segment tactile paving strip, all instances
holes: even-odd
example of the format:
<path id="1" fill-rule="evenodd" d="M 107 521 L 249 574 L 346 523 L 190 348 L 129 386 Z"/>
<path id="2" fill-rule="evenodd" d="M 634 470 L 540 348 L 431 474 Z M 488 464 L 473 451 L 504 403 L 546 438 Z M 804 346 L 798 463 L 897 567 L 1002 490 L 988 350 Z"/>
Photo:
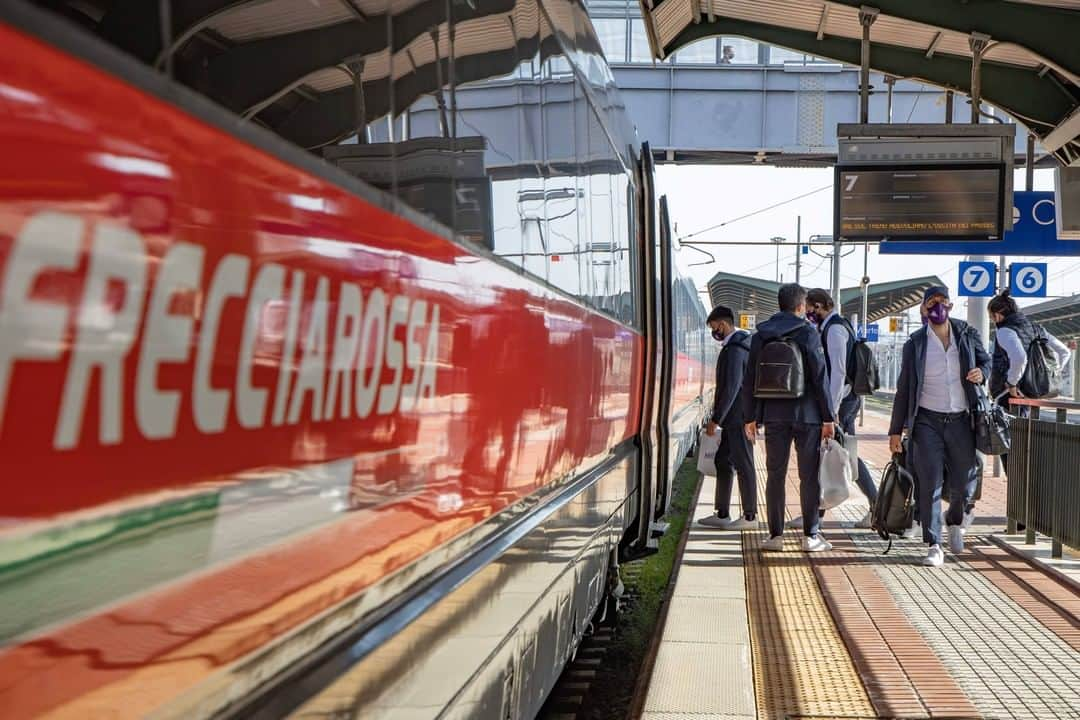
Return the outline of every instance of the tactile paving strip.
<path id="1" fill-rule="evenodd" d="M 887 559 L 875 564 L 875 569 L 893 597 L 977 709 L 987 718 L 1041 720 L 1080 718 L 1080 654 L 999 589 L 973 566 L 950 555 L 944 568 L 927 568 L 920 565 L 926 546 L 913 542 L 896 542 Z M 852 533 L 852 539 L 864 550 L 880 553 L 885 544 L 870 534 Z M 969 538 L 969 543 L 979 543 L 979 538 Z"/>
<path id="2" fill-rule="evenodd" d="M 793 716 L 846 717 L 874 717 L 875 713 L 822 596 L 806 556 L 797 550 L 800 533 L 787 532 L 785 553 L 765 553 L 759 547 L 766 533 L 744 532 L 742 536 L 744 552 L 758 716 L 759 720 L 781 720 Z"/>

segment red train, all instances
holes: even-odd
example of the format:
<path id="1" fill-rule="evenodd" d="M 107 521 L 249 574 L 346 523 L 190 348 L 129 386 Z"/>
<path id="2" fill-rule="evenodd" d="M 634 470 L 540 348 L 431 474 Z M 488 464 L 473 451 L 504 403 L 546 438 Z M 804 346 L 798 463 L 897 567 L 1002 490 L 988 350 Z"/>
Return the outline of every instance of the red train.
<path id="1" fill-rule="evenodd" d="M 674 474 L 702 422 L 714 352 L 695 289 L 676 271 L 665 202 L 654 198 L 651 155 L 638 147 L 583 5 L 571 0 L 505 0 L 485 6 L 456 2 L 345 0 L 78 0 L 34 3 L 8 0 L 0 15 L 0 454 L 3 488 L 0 504 L 0 704 L 6 717 L 199 716 L 532 717 L 618 579 L 618 565 L 655 549 Z"/>

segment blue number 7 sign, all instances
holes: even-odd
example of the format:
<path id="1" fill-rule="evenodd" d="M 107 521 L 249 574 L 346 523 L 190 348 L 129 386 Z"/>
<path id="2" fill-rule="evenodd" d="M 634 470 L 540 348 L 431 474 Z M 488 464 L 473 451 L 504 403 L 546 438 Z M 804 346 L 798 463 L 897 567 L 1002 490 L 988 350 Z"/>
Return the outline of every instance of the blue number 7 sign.
<path id="1" fill-rule="evenodd" d="M 989 297 L 994 295 L 997 269 L 995 262 L 960 262 L 959 267 L 958 295 L 969 297 Z"/>

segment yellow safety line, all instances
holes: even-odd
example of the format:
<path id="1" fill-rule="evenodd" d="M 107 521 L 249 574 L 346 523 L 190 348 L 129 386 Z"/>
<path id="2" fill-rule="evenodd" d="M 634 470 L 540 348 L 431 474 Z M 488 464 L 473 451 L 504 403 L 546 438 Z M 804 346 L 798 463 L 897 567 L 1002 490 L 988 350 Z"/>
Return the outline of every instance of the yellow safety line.
<path id="1" fill-rule="evenodd" d="M 800 531 L 786 531 L 784 553 L 764 552 L 760 547 L 768 532 L 746 532 L 742 533 L 755 689 L 759 720 L 783 720 L 790 716 L 875 718 L 875 713 L 845 645 L 831 616 L 816 580 L 807 555 L 799 550 Z M 758 445 L 759 498 L 764 499 L 765 476 L 761 440 Z M 762 515 L 765 503 L 759 502 Z"/>

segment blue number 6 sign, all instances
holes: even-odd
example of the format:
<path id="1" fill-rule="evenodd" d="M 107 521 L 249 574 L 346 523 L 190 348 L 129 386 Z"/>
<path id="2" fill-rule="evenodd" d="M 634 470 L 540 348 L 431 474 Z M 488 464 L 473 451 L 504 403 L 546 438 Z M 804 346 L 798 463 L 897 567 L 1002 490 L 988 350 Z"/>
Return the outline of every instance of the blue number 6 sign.
<path id="1" fill-rule="evenodd" d="M 1047 263 L 1012 263 L 1010 270 L 1010 291 L 1013 296 L 1020 297 L 1047 297 Z"/>

